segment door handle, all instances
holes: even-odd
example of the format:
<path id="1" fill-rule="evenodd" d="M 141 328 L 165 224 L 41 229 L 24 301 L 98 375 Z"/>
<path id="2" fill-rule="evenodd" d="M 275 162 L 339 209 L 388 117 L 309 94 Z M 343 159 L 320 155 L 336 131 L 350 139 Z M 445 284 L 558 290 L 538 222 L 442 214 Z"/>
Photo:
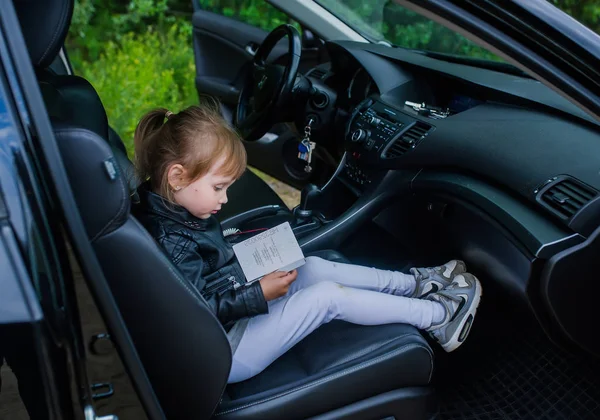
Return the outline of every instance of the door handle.
<path id="1" fill-rule="evenodd" d="M 114 389 L 112 384 L 110 383 L 97 383 L 91 385 L 91 390 L 93 391 L 104 390 L 103 392 L 98 392 L 93 394 L 92 397 L 93 400 L 98 400 L 110 397 L 115 394 L 114 393 Z"/>
<path id="2" fill-rule="evenodd" d="M 252 56 L 255 56 L 257 51 L 259 47 L 259 45 L 253 42 L 249 42 L 245 47 L 245 51 Z"/>

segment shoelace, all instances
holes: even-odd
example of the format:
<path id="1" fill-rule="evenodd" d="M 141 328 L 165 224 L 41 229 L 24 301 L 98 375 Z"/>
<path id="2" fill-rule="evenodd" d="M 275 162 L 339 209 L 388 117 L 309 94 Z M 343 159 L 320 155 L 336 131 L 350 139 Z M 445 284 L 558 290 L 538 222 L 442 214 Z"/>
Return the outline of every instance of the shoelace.
<path id="1" fill-rule="evenodd" d="M 435 271 L 435 267 L 426 267 L 422 268 L 414 268 L 413 270 L 419 275 L 422 280 L 426 280 L 430 278 L 438 272 Z"/>
<path id="2" fill-rule="evenodd" d="M 456 296 L 452 294 L 448 293 L 448 291 L 451 291 L 457 288 L 462 288 L 457 283 L 453 282 L 442 290 L 432 295 L 433 296 L 438 296 L 438 299 L 431 299 L 442 304 L 446 309 L 446 316 L 440 325 L 444 325 L 455 316 L 457 311 L 464 299 L 464 298 Z M 452 302 L 456 302 L 456 306 L 453 305 Z"/>

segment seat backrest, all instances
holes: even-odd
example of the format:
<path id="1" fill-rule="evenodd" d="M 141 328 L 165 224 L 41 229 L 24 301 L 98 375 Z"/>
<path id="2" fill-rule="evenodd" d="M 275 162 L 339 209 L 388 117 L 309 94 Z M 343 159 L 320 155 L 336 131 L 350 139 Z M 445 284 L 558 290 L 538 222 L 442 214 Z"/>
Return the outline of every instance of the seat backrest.
<path id="1" fill-rule="evenodd" d="M 231 364 L 231 351 L 225 332 L 203 298 L 179 272 L 148 233 L 130 213 L 129 197 L 125 181 L 120 174 L 110 147 L 97 134 L 82 128 L 55 123 L 55 134 L 74 195 L 89 237 L 106 278 L 150 380 L 168 419 L 209 418 L 219 402 L 226 384 Z"/>
<path id="2" fill-rule="evenodd" d="M 109 127 L 106 113 L 99 96 L 91 84 L 81 77 L 68 75 L 55 75 L 44 69 L 38 69 L 37 73 L 40 89 L 49 115 L 53 120 L 87 129 L 95 133 L 107 143 L 111 148 L 117 163 L 127 183 L 130 195 L 134 196 L 140 183 L 133 164 L 129 159 L 124 145 L 117 134 Z"/>
<path id="3" fill-rule="evenodd" d="M 120 138 L 109 126 L 106 111 L 97 92 L 89 82 L 83 78 L 72 75 L 58 75 L 48 68 L 58 54 L 66 38 L 73 10 L 73 0 L 16 0 L 15 6 L 27 45 L 31 60 L 35 68 L 40 88 L 48 113 L 53 119 L 91 130 L 106 141 L 112 149 L 118 164 L 128 182 L 130 193 L 134 194 L 139 184 L 133 165 L 127 156 L 126 148 Z"/>
<path id="4" fill-rule="evenodd" d="M 133 169 L 121 144 L 112 144 L 105 110 L 96 92 L 88 81 L 76 76 L 57 76 L 46 69 L 55 58 L 64 42 L 73 10 L 73 0 L 15 0 L 15 6 L 32 62 L 36 70 L 47 109 L 55 127 L 55 133 L 73 192 L 89 238 L 152 385 L 168 419 L 209 418 L 217 405 L 225 388 L 231 364 L 231 350 L 224 330 L 198 292 L 181 276 L 152 238 L 130 213 L 130 195 L 128 185 L 132 180 Z"/>

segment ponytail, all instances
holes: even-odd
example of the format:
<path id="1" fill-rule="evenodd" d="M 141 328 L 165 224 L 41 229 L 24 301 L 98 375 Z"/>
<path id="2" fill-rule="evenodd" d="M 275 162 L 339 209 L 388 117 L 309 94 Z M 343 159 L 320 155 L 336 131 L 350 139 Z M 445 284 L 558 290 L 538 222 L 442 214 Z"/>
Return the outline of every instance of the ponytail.
<path id="1" fill-rule="evenodd" d="M 187 171 L 186 182 L 191 182 L 207 173 L 220 159 L 224 160 L 220 168 L 220 174 L 238 179 L 246 169 L 246 154 L 244 146 L 238 134 L 223 118 L 220 113 L 218 102 L 206 100 L 202 105 L 189 107 L 177 113 L 173 113 L 164 108 L 159 108 L 149 112 L 141 119 L 134 133 L 135 165 L 139 179 L 143 182 L 149 180 L 152 190 L 165 198 L 168 202 L 175 202 L 174 191 L 168 181 L 168 170 L 174 164 L 181 164 Z"/>
<path id="2" fill-rule="evenodd" d="M 135 131 L 134 137 L 135 167 L 139 179 L 144 181 L 152 177 L 154 172 L 152 154 L 156 152 L 156 142 L 158 138 L 157 134 L 163 126 L 168 115 L 169 111 L 164 108 L 159 108 L 151 111 L 144 115 L 138 124 Z"/>

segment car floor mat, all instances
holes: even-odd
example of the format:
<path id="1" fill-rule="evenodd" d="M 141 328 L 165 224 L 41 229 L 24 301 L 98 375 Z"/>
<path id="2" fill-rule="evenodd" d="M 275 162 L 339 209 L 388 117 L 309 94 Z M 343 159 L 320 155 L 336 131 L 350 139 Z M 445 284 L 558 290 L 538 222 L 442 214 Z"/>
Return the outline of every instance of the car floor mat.
<path id="1" fill-rule="evenodd" d="M 600 360 L 591 355 L 579 351 L 563 349 L 548 339 L 539 325 L 530 314 L 513 310 L 515 302 L 493 302 L 493 291 L 488 289 L 484 296 L 470 336 L 463 346 L 453 353 L 438 352 L 436 359 L 435 385 L 440 403 L 440 419 L 464 420 L 527 419 L 600 419 Z"/>

